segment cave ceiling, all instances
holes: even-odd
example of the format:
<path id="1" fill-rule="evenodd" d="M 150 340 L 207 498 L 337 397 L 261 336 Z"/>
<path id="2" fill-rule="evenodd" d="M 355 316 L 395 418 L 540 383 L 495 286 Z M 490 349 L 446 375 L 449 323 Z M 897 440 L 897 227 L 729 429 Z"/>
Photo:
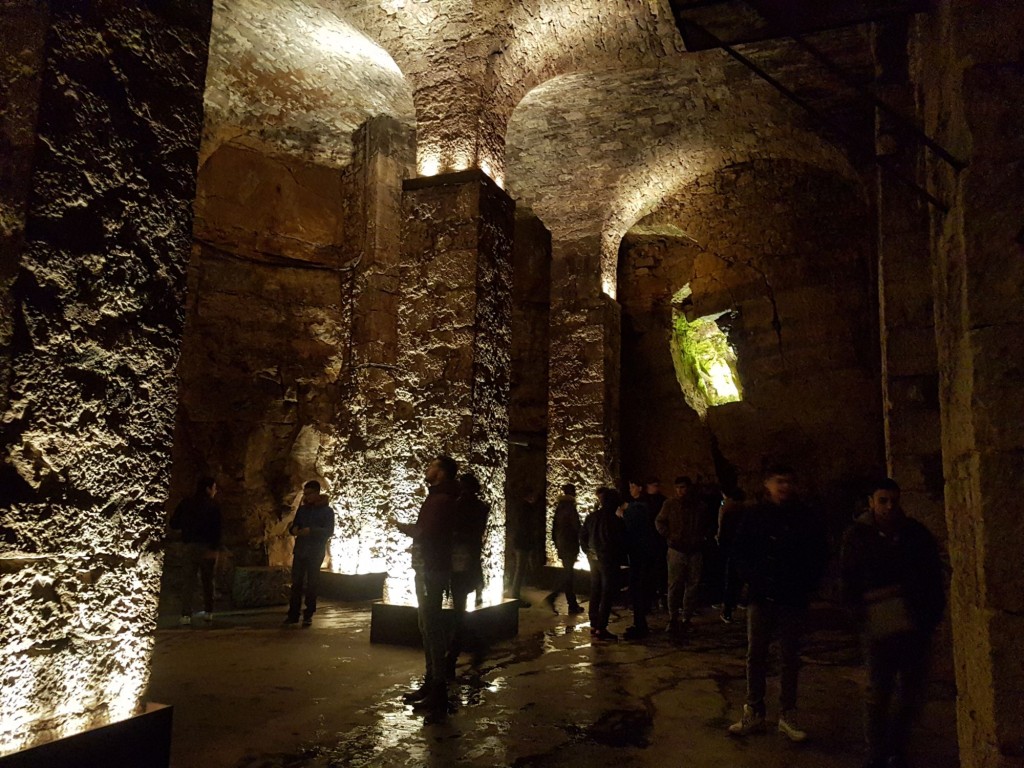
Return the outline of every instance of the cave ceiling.
<path id="1" fill-rule="evenodd" d="M 745 67 L 718 50 L 687 53 L 665 0 L 316 0 L 216 0 L 207 85 L 203 157 L 225 142 L 255 146 L 266 152 L 299 156 L 312 162 L 341 167 L 349 162 L 352 132 L 367 118 L 385 113 L 418 130 L 421 143 L 437 123 L 457 121 L 459 109 L 471 116 L 467 123 L 486 135 L 477 141 L 500 144 L 500 179 L 520 205 L 532 208 L 559 238 L 601 237 L 610 253 L 627 230 L 682 184 L 711 169 L 757 157 L 788 157 L 849 175 L 859 160 L 833 134 Z M 791 42 L 774 39 L 740 46 L 741 51 L 846 130 L 870 143 L 872 118 L 825 70 Z M 869 82 L 872 74 L 867 26 L 817 33 L 808 38 L 860 82 Z"/>

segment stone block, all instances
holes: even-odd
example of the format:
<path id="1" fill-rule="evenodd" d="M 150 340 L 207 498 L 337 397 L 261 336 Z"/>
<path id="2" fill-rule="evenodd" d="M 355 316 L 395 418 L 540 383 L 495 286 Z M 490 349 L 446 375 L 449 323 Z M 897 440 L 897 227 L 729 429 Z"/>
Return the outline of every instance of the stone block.
<path id="1" fill-rule="evenodd" d="M 247 608 L 283 605 L 288 603 L 290 580 L 290 570 L 282 566 L 266 566 L 262 567 L 236 567 L 233 574 L 231 598 L 232 606 L 236 608 Z"/>
<path id="2" fill-rule="evenodd" d="M 387 573 L 351 574 L 337 573 L 324 570 L 320 573 L 319 593 L 322 597 L 347 602 L 359 602 L 382 599 L 385 581 L 387 577 Z"/>
<path id="3" fill-rule="evenodd" d="M 518 632 L 519 605 L 517 600 L 503 600 L 498 604 L 468 609 L 464 621 L 468 649 L 478 644 L 485 645 L 515 637 Z M 377 643 L 422 647 L 422 641 L 418 625 L 417 610 L 415 606 L 396 605 L 378 601 L 372 605 L 370 643 Z M 442 612 L 443 620 L 450 629 L 454 622 L 455 610 L 446 607 Z"/>
<path id="4" fill-rule="evenodd" d="M 1011 323 L 973 330 L 968 334 L 972 363 L 972 385 L 971 398 L 975 445 L 986 450 L 1019 450 L 1024 448 L 1024 419 L 1020 418 L 1024 410 L 1024 356 L 1021 352 L 1024 347 L 1024 323 Z"/>
<path id="5" fill-rule="evenodd" d="M 167 768 L 170 764 L 172 717 L 173 707 L 159 704 L 148 704 L 142 713 L 117 722 L 93 728 L 0 757 L 0 768 L 107 768 L 111 766 L 130 766 L 134 768 Z"/>

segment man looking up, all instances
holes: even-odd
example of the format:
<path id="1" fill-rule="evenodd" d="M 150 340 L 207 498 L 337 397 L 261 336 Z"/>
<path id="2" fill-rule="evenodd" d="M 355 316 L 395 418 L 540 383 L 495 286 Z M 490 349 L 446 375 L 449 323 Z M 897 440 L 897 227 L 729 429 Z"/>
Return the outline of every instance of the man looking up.
<path id="1" fill-rule="evenodd" d="M 875 483 L 868 498 L 869 508 L 844 535 L 841 562 L 844 600 L 855 608 L 861 620 L 868 682 L 864 705 L 868 768 L 901 768 L 906 765 L 906 749 L 913 720 L 919 710 L 926 687 L 931 637 L 942 616 L 945 603 L 941 565 L 934 537 L 924 525 L 904 515 L 900 502 L 900 487 L 888 477 Z"/>
<path id="2" fill-rule="evenodd" d="M 730 734 L 743 736 L 765 728 L 765 694 L 768 650 L 774 636 L 779 639 L 781 666 L 779 732 L 794 742 L 804 741 L 808 734 L 799 728 L 796 717 L 798 672 L 800 663 L 800 644 L 810 596 L 820 580 L 827 556 L 824 528 L 819 519 L 796 496 L 794 470 L 781 464 L 769 468 L 764 475 L 765 496 L 761 502 L 744 512 L 733 549 L 738 571 L 749 587 L 747 673 L 747 703 L 744 707 L 742 719 L 729 727 Z"/>
<path id="3" fill-rule="evenodd" d="M 457 505 L 459 491 L 456 481 L 458 467 L 453 458 L 440 454 L 429 463 L 425 475 L 428 491 L 415 523 L 397 523 L 398 530 L 413 538 L 413 566 L 415 573 L 415 588 L 418 606 L 418 620 L 424 648 L 426 669 L 423 684 L 417 689 L 406 694 L 405 700 L 429 711 L 435 717 L 444 717 L 447 709 L 447 687 L 445 661 L 448 639 L 442 621 L 442 604 L 444 592 L 449 586 L 452 564 L 452 533 L 458 512 Z"/>

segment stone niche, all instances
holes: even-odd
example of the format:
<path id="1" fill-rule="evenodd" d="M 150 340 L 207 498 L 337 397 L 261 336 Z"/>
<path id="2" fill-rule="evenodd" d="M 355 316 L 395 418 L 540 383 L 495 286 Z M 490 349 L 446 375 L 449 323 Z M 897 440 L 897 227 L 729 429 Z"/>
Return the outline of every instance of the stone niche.
<path id="1" fill-rule="evenodd" d="M 211 154 L 200 170 L 195 207 L 194 247 L 189 267 L 186 332 L 179 366 L 180 398 L 175 434 L 172 502 L 191 491 L 196 477 L 207 472 L 219 480 L 225 542 L 232 556 L 224 565 L 272 565 L 287 563 L 291 542 L 284 529 L 304 480 L 318 477 L 318 458 L 331 447 L 330 428 L 340 407 L 351 332 L 353 213 L 360 201 L 350 172 L 226 145 Z"/>
<path id="2" fill-rule="evenodd" d="M 757 160 L 698 178 L 632 229 L 621 247 L 619 283 L 623 315 L 622 376 L 622 458 L 626 474 L 658 473 L 666 484 L 678 473 L 716 477 L 724 484 L 736 482 L 749 493 L 760 489 L 760 474 L 766 461 L 786 461 L 798 470 L 804 490 L 837 511 L 834 521 L 839 529 L 848 517 L 860 478 L 884 467 L 877 353 L 877 326 L 868 269 L 871 250 L 868 211 L 859 189 L 848 181 L 796 162 Z M 704 420 L 685 400 L 669 346 L 674 310 L 690 321 L 723 313 L 719 320 L 736 355 L 742 400 L 708 407 Z"/>

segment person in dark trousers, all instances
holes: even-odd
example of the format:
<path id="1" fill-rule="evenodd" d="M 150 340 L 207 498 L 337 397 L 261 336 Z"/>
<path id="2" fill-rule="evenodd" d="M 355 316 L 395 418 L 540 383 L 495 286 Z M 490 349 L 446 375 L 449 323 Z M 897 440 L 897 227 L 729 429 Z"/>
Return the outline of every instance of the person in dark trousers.
<path id="1" fill-rule="evenodd" d="M 322 494 L 319 482 L 312 479 L 304 484 L 301 503 L 288 532 L 295 537 L 293 555 L 289 609 L 284 623 L 291 626 L 298 623 L 304 595 L 306 608 L 302 611 L 302 627 L 310 627 L 317 603 L 317 590 L 321 566 L 326 555 L 327 544 L 334 531 L 334 514 L 327 496 Z"/>
<path id="2" fill-rule="evenodd" d="M 745 495 L 741 489 L 736 488 L 728 492 L 723 491 L 718 514 L 716 541 L 722 556 L 723 599 L 722 603 L 721 620 L 728 625 L 734 622 L 734 614 L 739 600 L 742 584 L 736 569 L 736 564 L 732 552 L 737 529 L 743 514 Z"/>
<path id="3" fill-rule="evenodd" d="M 544 599 L 554 614 L 558 613 L 555 603 L 560 593 L 564 593 L 567 601 L 569 614 L 574 615 L 582 613 L 584 609 L 578 603 L 574 585 L 574 568 L 580 552 L 580 535 L 581 523 L 577 507 L 575 485 L 566 484 L 561 487 L 562 494 L 557 501 L 553 516 L 551 535 L 556 552 L 562 565 L 562 572 L 559 586 Z"/>
<path id="4" fill-rule="evenodd" d="M 675 496 L 665 502 L 655 522 L 657 530 L 667 544 L 666 558 L 669 582 L 668 604 L 669 616 L 668 631 L 675 631 L 689 627 L 696 608 L 703 559 L 702 548 L 705 536 L 704 526 L 705 514 L 703 502 L 696 494 L 691 479 L 687 476 L 679 476 L 674 481 Z"/>
<path id="5" fill-rule="evenodd" d="M 197 571 L 200 577 L 203 593 L 203 610 L 195 614 L 196 618 L 209 622 L 213 620 L 214 576 L 222 536 L 221 513 L 215 499 L 218 489 L 214 477 L 205 476 L 198 479 L 194 494 L 180 501 L 170 519 L 170 527 L 181 532 L 181 538 L 184 546 L 181 585 L 181 615 L 179 624 L 190 625 L 193 617 L 193 600 Z"/>
<path id="6" fill-rule="evenodd" d="M 652 576 L 651 607 L 668 609 L 668 585 L 669 581 L 667 565 L 667 546 L 665 540 L 659 536 L 657 540 L 658 549 L 654 563 Z M 645 479 L 643 498 L 650 510 L 651 520 L 655 521 L 668 498 L 661 492 L 661 482 L 659 477 L 652 475 Z"/>
<path id="7" fill-rule="evenodd" d="M 932 635 L 943 614 L 945 603 L 941 562 L 935 539 L 923 524 L 906 516 L 900 504 L 900 488 L 896 482 L 887 478 L 875 483 L 868 498 L 869 508 L 844 535 L 841 559 L 841 569 L 844 601 L 855 610 L 861 625 L 868 681 L 864 710 L 868 768 L 904 768 L 911 726 L 921 707 L 926 687 Z"/>
<path id="8" fill-rule="evenodd" d="M 597 509 L 586 517 L 580 531 L 580 543 L 588 558 L 591 574 L 591 587 L 589 607 L 589 616 L 592 637 L 601 640 L 616 640 L 617 636 L 607 630 L 612 603 L 619 586 L 619 569 L 625 558 L 624 538 L 625 532 L 623 524 L 617 513 L 621 504 L 621 495 L 613 489 L 601 488 L 598 492 L 599 500 Z"/>
<path id="9" fill-rule="evenodd" d="M 512 516 L 509 522 L 512 528 L 512 544 L 515 554 L 515 566 L 511 589 L 511 597 L 519 602 L 519 608 L 528 608 L 532 605 L 522 598 L 522 587 L 532 568 L 533 563 L 543 552 L 545 521 L 545 508 L 540 494 L 533 488 L 527 490 L 523 497 L 511 505 Z"/>
<path id="10" fill-rule="evenodd" d="M 481 557 L 484 537 L 491 510 L 489 505 L 479 497 L 481 486 L 476 476 L 466 472 L 459 477 L 459 495 L 457 501 L 457 512 L 452 528 L 452 569 L 450 587 L 455 615 L 455 619 L 445 664 L 447 679 L 453 679 L 459 656 L 466 643 L 465 628 L 465 616 L 469 594 L 475 592 L 483 580 Z"/>
<path id="11" fill-rule="evenodd" d="M 825 530 L 821 520 L 796 496 L 795 475 L 791 468 L 779 465 L 767 469 L 764 481 L 765 497 L 761 502 L 745 511 L 737 533 L 734 549 L 738 571 L 750 589 L 747 615 L 747 699 L 741 720 L 728 727 L 732 735 L 744 735 L 765 730 L 765 695 L 768 653 L 773 638 L 778 638 L 781 658 L 781 679 L 779 732 L 795 743 L 804 741 L 808 734 L 799 727 L 796 715 L 800 644 L 810 598 L 822 575 L 827 557 Z"/>
<path id="12" fill-rule="evenodd" d="M 657 562 L 664 549 L 663 543 L 656 529 L 649 499 L 635 493 L 632 498 L 621 511 L 624 528 L 629 567 L 629 593 L 633 611 L 633 624 L 623 633 L 626 640 L 637 640 L 646 637 L 649 633 L 647 618 L 655 588 L 655 576 L 658 570 Z M 637 483 L 630 483 L 631 491 L 640 487 Z"/>
<path id="13" fill-rule="evenodd" d="M 449 456 L 439 455 L 429 463 L 425 475 L 428 491 L 415 523 L 397 523 L 398 529 L 413 539 L 413 563 L 419 622 L 425 657 L 425 673 L 422 685 L 403 696 L 406 703 L 413 703 L 415 708 L 427 710 L 431 720 L 443 719 L 447 713 L 447 680 L 446 657 L 449 646 L 449 639 L 442 618 L 443 597 L 450 584 L 452 565 L 453 531 L 458 514 L 457 463 Z"/>

